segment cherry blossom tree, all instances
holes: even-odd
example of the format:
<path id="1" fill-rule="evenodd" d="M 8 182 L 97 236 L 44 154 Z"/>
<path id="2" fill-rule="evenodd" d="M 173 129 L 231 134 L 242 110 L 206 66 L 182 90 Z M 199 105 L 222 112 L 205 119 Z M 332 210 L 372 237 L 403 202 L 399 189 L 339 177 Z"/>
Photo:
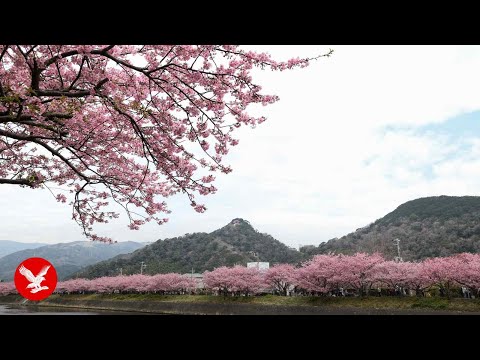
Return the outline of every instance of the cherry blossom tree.
<path id="1" fill-rule="evenodd" d="M 109 294 L 113 293 L 117 290 L 119 290 L 119 284 L 116 280 L 116 277 L 112 277 L 104 276 L 106 277 L 102 277 L 92 280 L 90 283 L 90 287 L 93 292 L 100 293 L 104 293 Z M 137 285 L 135 289 L 135 290 L 140 288 L 141 287 Z"/>
<path id="2" fill-rule="evenodd" d="M 377 270 L 376 266 L 384 261 L 383 257 L 377 253 L 371 255 L 364 253 L 357 253 L 351 256 L 339 255 L 337 259 L 333 264 L 334 268 L 333 269 L 334 274 L 331 281 L 346 289 L 352 288 L 358 291 L 359 295 L 368 295 L 370 289 L 377 279 L 376 272 Z"/>
<path id="3" fill-rule="evenodd" d="M 276 102 L 279 97 L 262 93 L 262 88 L 252 79 L 252 69 L 257 68 L 281 71 L 309 65 L 311 60 L 330 55 L 332 51 L 314 58 L 292 59 L 282 62 L 272 59 L 268 54 L 245 51 L 234 45 L 144 45 L 140 46 L 92 45 L 19 45 L 0 45 L 0 183 L 33 188 L 48 188 L 59 202 L 68 202 L 72 207 L 72 217 L 82 228 L 84 234 L 93 240 L 111 241 L 92 232 L 94 223 L 105 223 L 119 216 L 119 208 L 127 213 L 130 229 L 137 229 L 146 222 L 153 221 L 162 224 L 168 220 L 162 215 L 170 212 L 164 199 L 182 192 L 197 212 L 204 212 L 207 208 L 196 200 L 196 196 L 216 193 L 214 172 L 230 173 L 232 169 L 221 160 L 238 141 L 232 134 L 241 126 L 254 127 L 266 118 L 251 116 L 252 104 L 267 105 Z M 111 208 L 110 204 L 117 204 L 117 209 Z"/>
<path id="4" fill-rule="evenodd" d="M 457 283 L 468 288 L 473 294 L 480 295 L 480 254 L 463 253 L 451 257 L 451 261 L 455 262 L 455 267 L 456 269 L 453 277 Z"/>
<path id="5" fill-rule="evenodd" d="M 325 294 L 331 291 L 334 287 L 332 281 L 335 277 L 336 265 L 339 259 L 339 256 L 331 255 L 316 255 L 309 261 L 303 264 L 303 266 L 294 271 L 293 276 L 295 285 L 308 292 L 313 293 Z"/>
<path id="6" fill-rule="evenodd" d="M 212 271 L 208 272 L 204 272 L 204 283 L 207 288 L 225 296 L 227 296 L 231 290 L 232 280 L 230 274 L 230 269 L 225 266 L 217 268 Z"/>
<path id="7" fill-rule="evenodd" d="M 195 280 L 190 278 L 189 277 L 174 273 L 167 274 L 158 274 L 151 277 L 149 287 L 149 291 L 156 292 L 162 294 L 181 294 L 195 290 L 196 286 Z"/>
<path id="8" fill-rule="evenodd" d="M 113 278 L 117 284 L 117 288 L 119 291 L 123 291 L 131 293 L 145 293 L 151 291 L 152 277 L 148 275 L 134 274 L 135 275 L 121 276 L 117 276 Z"/>
<path id="9" fill-rule="evenodd" d="M 268 269 L 265 275 L 265 284 L 273 288 L 277 292 L 282 295 L 286 296 L 290 288 L 295 280 L 294 275 L 296 270 L 294 266 L 289 264 L 278 264 Z"/>
<path id="10" fill-rule="evenodd" d="M 90 280 L 86 279 L 74 279 L 58 282 L 56 289 L 56 293 L 83 293 L 87 292 L 100 293 L 113 293 L 117 292 L 124 293 L 145 293 L 150 292 L 164 294 L 181 294 L 194 291 L 196 287 L 196 283 L 194 279 L 174 273 L 168 274 L 158 274 L 153 276 L 136 274 L 136 275 L 108 277 L 102 277 Z"/>
<path id="11" fill-rule="evenodd" d="M 80 278 L 78 279 L 72 279 L 58 282 L 56 287 L 55 292 L 60 293 L 83 293 L 87 292 L 92 291 L 91 288 L 90 280 L 86 279 L 82 279 Z"/>
<path id="12" fill-rule="evenodd" d="M 430 278 L 427 273 L 427 269 L 423 261 L 416 263 L 410 263 L 410 264 L 407 270 L 405 282 L 409 288 L 414 289 L 417 297 L 425 296 L 425 292 L 433 285 L 433 281 Z"/>
<path id="13" fill-rule="evenodd" d="M 425 275 L 430 281 L 440 289 L 441 295 L 445 295 L 450 299 L 451 293 L 451 288 L 455 285 L 457 276 L 459 270 L 458 266 L 458 262 L 452 257 L 440 257 L 434 258 L 426 259 L 423 263 Z"/>
<path id="14" fill-rule="evenodd" d="M 14 283 L 12 282 L 0 282 L 0 296 L 4 296 L 14 294 L 18 294 Z"/>
<path id="15" fill-rule="evenodd" d="M 411 269 L 412 263 L 408 262 L 385 261 L 380 263 L 375 266 L 374 277 L 376 281 L 380 283 L 379 285 L 383 285 L 392 290 L 409 287 L 409 276 L 411 273 Z"/>
<path id="16" fill-rule="evenodd" d="M 224 266 L 216 269 L 210 272 L 204 272 L 204 282 L 207 288 L 217 292 L 225 296 L 229 295 L 246 295 L 246 296 L 260 292 L 265 286 L 264 276 L 263 276 L 262 272 L 255 268 L 249 268 L 241 266 L 237 266 L 230 268 Z"/>

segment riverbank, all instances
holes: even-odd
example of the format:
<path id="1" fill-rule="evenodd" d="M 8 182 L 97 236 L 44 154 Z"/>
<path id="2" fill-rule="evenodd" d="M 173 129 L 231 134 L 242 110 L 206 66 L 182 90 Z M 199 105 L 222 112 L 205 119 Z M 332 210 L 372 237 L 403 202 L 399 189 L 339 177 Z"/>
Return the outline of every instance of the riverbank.
<path id="1" fill-rule="evenodd" d="M 66 315 L 70 316 L 85 315 L 91 316 L 92 315 L 134 315 L 139 313 L 124 312 L 116 311 L 104 311 L 96 309 L 72 308 L 68 307 L 64 307 L 34 306 L 26 306 L 11 304 L 4 305 L 0 304 L 0 315 L 23 315 L 34 315 L 32 316 L 41 315 Z"/>
<path id="2" fill-rule="evenodd" d="M 29 302 L 17 295 L 12 295 L 0 297 L 0 304 L 23 304 L 27 306 L 45 306 L 54 307 L 147 313 L 175 314 L 216 315 L 326 315 L 351 314 L 360 315 L 385 314 L 475 314 L 480 315 L 480 299 L 455 299 L 406 297 L 402 298 L 390 297 L 347 298 L 319 297 L 283 297 L 270 295 L 254 297 L 228 297 L 201 295 L 167 295 L 145 294 L 99 294 L 77 295 L 62 295 L 54 294 L 47 299 L 37 303 Z"/>

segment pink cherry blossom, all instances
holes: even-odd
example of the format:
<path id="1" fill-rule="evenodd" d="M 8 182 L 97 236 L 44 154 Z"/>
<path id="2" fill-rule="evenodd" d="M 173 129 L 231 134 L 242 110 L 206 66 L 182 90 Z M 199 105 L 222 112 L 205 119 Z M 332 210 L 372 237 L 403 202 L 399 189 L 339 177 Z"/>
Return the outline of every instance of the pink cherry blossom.
<path id="1" fill-rule="evenodd" d="M 14 294 L 18 294 L 14 282 L 0 282 L 0 296 L 4 296 Z"/>
<path id="2" fill-rule="evenodd" d="M 333 263 L 333 275 L 330 281 L 337 286 L 346 289 L 356 289 L 360 295 L 368 294 L 373 285 L 377 280 L 376 275 L 377 265 L 384 261 L 383 257 L 377 253 L 371 255 L 364 253 L 358 253 L 352 256 L 340 255 L 338 256 L 338 260 Z"/>
<path id="3" fill-rule="evenodd" d="M 426 259 L 423 263 L 423 267 L 425 276 L 429 279 L 431 283 L 437 286 L 440 290 L 440 292 L 450 298 L 452 288 L 455 284 L 459 269 L 458 268 L 459 264 L 454 257 L 439 257 L 435 258 Z"/>
<path id="4" fill-rule="evenodd" d="M 224 266 L 216 269 L 210 272 L 204 272 L 204 282 L 207 288 L 220 293 L 225 296 L 230 294 L 233 295 L 241 295 L 239 294 L 247 295 L 254 294 L 261 291 L 265 286 L 263 275 L 263 273 L 255 268 L 249 268 L 241 266 L 237 266 L 230 268 Z"/>
<path id="5" fill-rule="evenodd" d="M 292 285 L 295 281 L 294 272 L 295 274 L 295 266 L 288 264 L 278 264 L 268 269 L 265 275 L 265 284 L 273 288 L 274 290 L 283 295 L 287 295 L 288 292 Z"/>
<path id="6" fill-rule="evenodd" d="M 266 119 L 262 116 L 253 116 L 250 111 L 252 104 L 268 105 L 278 101 L 278 96 L 265 94 L 251 76 L 254 68 L 281 70 L 306 67 L 314 59 L 291 59 L 283 62 L 272 59 L 268 54 L 245 51 L 234 45 L 0 45 L 0 161 L 0 183 L 50 189 L 55 198 L 72 206 L 72 217 L 81 227 L 85 235 L 93 240 L 112 241 L 92 232 L 95 223 L 105 223 L 118 217 L 120 212 L 110 207 L 111 203 L 118 206 L 128 215 L 130 229 L 136 230 L 150 220 L 163 225 L 167 220 L 161 213 L 170 214 L 165 199 L 175 194 L 184 194 L 196 212 L 204 212 L 207 207 L 196 202 L 196 196 L 215 193 L 209 172 L 229 173 L 231 169 L 222 159 L 239 141 L 232 136 L 241 124 L 254 127 Z"/>
<path id="7" fill-rule="evenodd" d="M 333 281 L 335 277 L 336 265 L 341 257 L 332 255 L 316 255 L 309 261 L 303 264 L 303 266 L 295 270 L 293 274 L 294 284 L 298 287 L 312 294 L 318 293 L 323 294 L 330 292 L 335 285 Z"/>
<path id="8" fill-rule="evenodd" d="M 452 289 L 467 288 L 473 294 L 480 295 L 480 254 L 460 254 L 448 257 L 426 259 L 420 262 L 397 262 L 385 260 L 378 254 L 358 253 L 354 255 L 317 255 L 297 268 L 289 264 L 278 264 L 265 271 L 240 266 L 228 267 L 224 266 L 204 273 L 203 281 L 208 292 L 228 296 L 246 296 L 266 292 L 275 292 L 285 296 L 290 290 L 297 294 L 314 295 L 345 295 L 345 291 L 360 295 L 368 295 L 371 289 L 384 289 L 392 295 L 396 289 L 404 289 L 414 290 L 418 296 L 425 295 L 426 291 L 439 289 L 445 296 L 452 296 Z M 186 294 L 195 292 L 199 284 L 188 275 L 170 274 L 142 275 L 138 274 L 125 276 L 103 277 L 92 279 L 73 279 L 59 282 L 56 289 L 57 293 L 145 293 L 168 294 Z M 16 294 L 14 283 L 0 283 L 0 295 Z"/>
<path id="9" fill-rule="evenodd" d="M 463 253 L 453 256 L 452 259 L 456 264 L 456 272 L 453 276 L 456 282 L 463 286 L 467 287 L 471 291 L 478 296 L 480 295 L 480 254 Z"/>

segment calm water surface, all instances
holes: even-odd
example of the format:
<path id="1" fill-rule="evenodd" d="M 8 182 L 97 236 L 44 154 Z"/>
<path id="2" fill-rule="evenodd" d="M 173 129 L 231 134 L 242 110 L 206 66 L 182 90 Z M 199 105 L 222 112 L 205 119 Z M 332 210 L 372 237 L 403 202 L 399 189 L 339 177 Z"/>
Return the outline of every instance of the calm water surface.
<path id="1" fill-rule="evenodd" d="M 126 315 L 139 314 L 139 313 L 115 311 L 88 310 L 86 309 L 66 309 L 55 307 L 44 307 L 13 305 L 0 305 L 0 315 Z"/>

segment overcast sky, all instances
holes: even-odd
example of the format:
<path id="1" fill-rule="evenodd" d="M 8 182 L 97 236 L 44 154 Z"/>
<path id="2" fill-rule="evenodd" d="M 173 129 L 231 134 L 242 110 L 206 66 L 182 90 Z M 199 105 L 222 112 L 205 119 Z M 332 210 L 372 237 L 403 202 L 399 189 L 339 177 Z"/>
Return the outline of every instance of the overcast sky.
<path id="1" fill-rule="evenodd" d="M 217 177 L 217 194 L 203 198 L 208 210 L 203 214 L 195 213 L 184 197 L 169 199 L 170 222 L 162 226 L 149 224 L 136 231 L 127 230 L 125 218 L 96 228 L 98 235 L 107 235 L 119 241 L 152 241 L 199 231 L 211 232 L 237 217 L 249 220 L 255 228 L 291 246 L 315 244 L 349 233 L 378 219 L 406 201 L 421 197 L 439 195 L 480 195 L 480 46 L 330 46 L 252 46 L 255 50 L 266 51 L 280 59 L 299 56 L 313 56 L 334 48 L 333 57 L 320 59 L 307 68 L 283 72 L 255 71 L 253 79 L 264 87 L 264 92 L 279 95 L 280 101 L 261 110 L 269 119 L 255 129 L 240 128 L 237 135 L 241 143 L 231 150 L 224 162 L 233 166 L 233 173 Z M 83 240 L 80 228 L 71 219 L 71 209 L 65 204 L 58 204 L 48 191 L 25 189 L 8 185 L 0 185 L 0 239 L 52 243 Z"/>

